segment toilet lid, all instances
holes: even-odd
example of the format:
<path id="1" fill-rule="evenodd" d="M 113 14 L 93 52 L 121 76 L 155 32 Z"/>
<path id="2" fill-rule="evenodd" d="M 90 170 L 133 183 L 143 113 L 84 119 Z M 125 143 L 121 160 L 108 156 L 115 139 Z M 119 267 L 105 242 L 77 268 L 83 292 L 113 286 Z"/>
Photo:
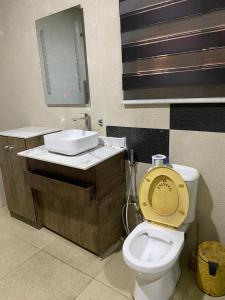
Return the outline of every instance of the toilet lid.
<path id="1" fill-rule="evenodd" d="M 142 180 L 140 187 L 139 194 L 139 202 L 140 208 L 146 220 L 152 221 L 160 224 L 172 227 L 177 228 L 182 224 L 186 217 L 188 212 L 189 204 L 189 195 L 188 188 L 185 182 L 182 178 L 179 173 L 170 168 L 166 167 L 157 167 L 152 169 L 146 174 Z"/>

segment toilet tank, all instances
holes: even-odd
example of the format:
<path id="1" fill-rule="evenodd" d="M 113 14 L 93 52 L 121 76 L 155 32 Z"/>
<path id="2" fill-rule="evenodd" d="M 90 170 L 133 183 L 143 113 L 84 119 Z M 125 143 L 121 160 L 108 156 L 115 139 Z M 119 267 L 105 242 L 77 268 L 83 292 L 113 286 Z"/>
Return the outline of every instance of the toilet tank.
<path id="1" fill-rule="evenodd" d="M 198 185 L 199 177 L 200 175 L 198 170 L 194 168 L 186 166 L 176 164 L 172 164 L 174 170 L 179 173 L 188 186 L 189 192 L 189 209 L 188 214 L 184 222 L 184 223 L 188 224 L 192 223 L 195 219 L 196 209 L 197 197 Z"/>

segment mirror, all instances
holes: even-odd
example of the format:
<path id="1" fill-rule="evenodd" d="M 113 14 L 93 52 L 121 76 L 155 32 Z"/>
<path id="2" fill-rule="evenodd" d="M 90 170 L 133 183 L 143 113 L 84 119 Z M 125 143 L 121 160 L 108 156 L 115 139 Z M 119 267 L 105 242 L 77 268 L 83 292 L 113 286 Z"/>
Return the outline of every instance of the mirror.
<path id="1" fill-rule="evenodd" d="M 83 13 L 81 7 L 77 6 L 43 18 L 36 20 L 36 27 L 42 74 L 46 103 L 49 107 L 50 106 L 86 105 L 89 101 L 88 77 L 86 55 L 84 26 L 83 17 Z"/>

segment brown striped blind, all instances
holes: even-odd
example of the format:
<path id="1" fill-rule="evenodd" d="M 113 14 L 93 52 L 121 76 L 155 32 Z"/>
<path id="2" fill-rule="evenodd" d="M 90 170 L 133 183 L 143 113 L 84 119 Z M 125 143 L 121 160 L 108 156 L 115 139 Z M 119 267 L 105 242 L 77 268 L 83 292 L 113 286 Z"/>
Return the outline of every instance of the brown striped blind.
<path id="1" fill-rule="evenodd" d="M 225 0 L 122 0 L 120 4 L 123 71 L 123 80 L 124 100 L 163 99 L 212 98 L 212 102 L 222 102 L 223 100 L 217 101 L 215 98 L 225 97 Z"/>

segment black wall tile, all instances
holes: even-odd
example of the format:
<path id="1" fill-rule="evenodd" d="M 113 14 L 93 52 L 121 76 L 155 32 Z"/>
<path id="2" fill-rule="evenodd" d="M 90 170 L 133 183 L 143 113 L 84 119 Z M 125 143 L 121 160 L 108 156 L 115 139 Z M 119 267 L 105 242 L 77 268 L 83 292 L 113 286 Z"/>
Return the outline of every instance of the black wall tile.
<path id="1" fill-rule="evenodd" d="M 170 116 L 170 128 L 180 130 L 200 131 L 217 132 L 225 132 L 225 104 L 218 104 L 179 104 L 171 105 Z"/>
<path id="2" fill-rule="evenodd" d="M 107 126 L 106 128 L 107 136 L 118 137 L 127 137 L 127 143 L 128 149 L 134 149 L 135 159 L 138 162 L 151 163 L 151 156 L 155 154 L 163 154 L 169 157 L 169 130 L 163 129 L 138 128 L 131 127 Z"/>

